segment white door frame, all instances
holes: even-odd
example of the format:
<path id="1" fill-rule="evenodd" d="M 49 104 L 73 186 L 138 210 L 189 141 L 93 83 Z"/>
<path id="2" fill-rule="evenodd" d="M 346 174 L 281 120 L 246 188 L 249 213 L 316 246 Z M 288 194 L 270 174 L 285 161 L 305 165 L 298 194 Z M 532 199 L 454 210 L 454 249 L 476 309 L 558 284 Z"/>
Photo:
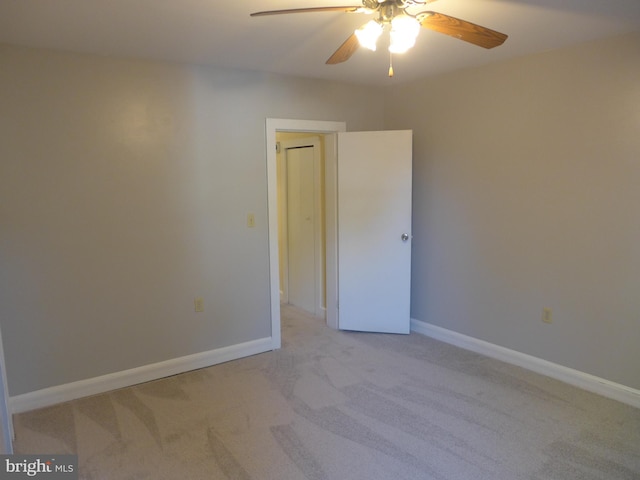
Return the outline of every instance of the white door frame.
<path id="1" fill-rule="evenodd" d="M 301 132 L 331 134 L 346 131 L 346 122 L 266 118 L 266 146 L 267 168 L 268 222 L 271 314 L 271 328 L 272 348 L 278 350 L 281 346 L 281 333 L 280 316 L 278 230 L 276 140 L 276 131 Z M 326 218 L 326 291 L 327 325 L 333 328 L 338 328 L 337 294 L 337 164 L 335 135 L 328 135 L 325 139 L 325 186 Z"/>

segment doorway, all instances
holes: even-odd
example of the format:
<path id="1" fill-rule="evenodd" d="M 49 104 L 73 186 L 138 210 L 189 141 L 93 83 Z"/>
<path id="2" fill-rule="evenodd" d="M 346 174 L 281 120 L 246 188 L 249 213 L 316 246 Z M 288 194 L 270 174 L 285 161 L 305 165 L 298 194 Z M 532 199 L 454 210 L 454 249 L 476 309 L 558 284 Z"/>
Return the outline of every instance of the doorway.
<path id="1" fill-rule="evenodd" d="M 280 289 L 280 302 L 298 307 L 315 316 L 325 319 L 325 267 L 324 174 L 323 135 L 292 132 L 277 132 L 278 214 L 278 230 Z"/>
<path id="2" fill-rule="evenodd" d="M 337 242 L 336 209 L 337 188 L 336 173 L 336 143 L 334 133 L 347 131 L 345 122 L 318 121 L 282 119 L 267 119 L 266 127 L 268 201 L 270 274 L 271 324 L 272 348 L 277 349 L 281 348 L 280 313 L 280 281 L 278 204 L 277 147 L 276 132 L 303 132 L 308 135 L 324 134 L 325 214 L 326 223 L 325 228 L 326 247 L 325 252 L 325 289 L 326 323 L 333 328 L 337 328 Z"/>

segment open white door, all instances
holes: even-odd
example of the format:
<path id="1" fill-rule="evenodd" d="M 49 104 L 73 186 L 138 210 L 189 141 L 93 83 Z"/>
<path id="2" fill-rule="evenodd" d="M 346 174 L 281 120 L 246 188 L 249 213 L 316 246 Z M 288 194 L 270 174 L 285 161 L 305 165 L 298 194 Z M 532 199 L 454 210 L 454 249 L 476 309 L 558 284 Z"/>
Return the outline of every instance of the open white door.
<path id="1" fill-rule="evenodd" d="M 410 330 L 411 215 L 412 181 L 412 131 L 383 131 L 379 132 L 352 132 L 338 133 L 338 321 L 340 329 L 361 331 L 408 334 Z"/>

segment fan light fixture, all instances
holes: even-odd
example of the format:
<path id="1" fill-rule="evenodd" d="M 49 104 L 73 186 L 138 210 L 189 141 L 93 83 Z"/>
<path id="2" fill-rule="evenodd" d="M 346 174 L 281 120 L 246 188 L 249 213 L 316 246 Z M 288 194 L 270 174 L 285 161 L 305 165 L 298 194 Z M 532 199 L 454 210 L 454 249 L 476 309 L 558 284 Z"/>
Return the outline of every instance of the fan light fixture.
<path id="1" fill-rule="evenodd" d="M 391 22 L 390 41 L 389 52 L 399 54 L 404 53 L 415 45 L 416 39 L 419 33 L 421 25 L 415 18 L 405 15 L 400 15 L 393 18 Z"/>
<path id="2" fill-rule="evenodd" d="M 397 54 L 404 53 L 414 46 L 421 27 L 420 22 L 413 17 L 406 15 L 398 15 L 391 20 L 389 52 Z M 376 20 L 372 20 L 354 31 L 360 45 L 372 51 L 376 51 L 376 47 L 377 41 L 384 29 L 384 24 Z"/>
<path id="3" fill-rule="evenodd" d="M 366 24 L 361 27 L 355 31 L 355 34 L 358 39 L 359 43 L 362 47 L 366 48 L 372 51 L 376 51 L 376 46 L 377 40 L 383 31 L 383 26 L 375 20 L 371 20 Z"/>

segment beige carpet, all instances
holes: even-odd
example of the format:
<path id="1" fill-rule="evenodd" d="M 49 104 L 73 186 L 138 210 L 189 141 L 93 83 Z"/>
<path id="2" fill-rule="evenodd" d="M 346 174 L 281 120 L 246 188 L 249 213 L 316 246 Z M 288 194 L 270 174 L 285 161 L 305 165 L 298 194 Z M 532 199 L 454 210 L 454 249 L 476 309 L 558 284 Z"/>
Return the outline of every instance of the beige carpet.
<path id="1" fill-rule="evenodd" d="M 536 374 L 414 334 L 403 336 L 333 331 L 317 320 L 291 307 L 283 309 L 283 346 L 281 350 L 15 416 L 18 453 L 78 453 L 81 479 L 147 479 L 330 480 L 476 479 L 507 480 L 636 480 L 640 479 L 640 411 Z"/>

